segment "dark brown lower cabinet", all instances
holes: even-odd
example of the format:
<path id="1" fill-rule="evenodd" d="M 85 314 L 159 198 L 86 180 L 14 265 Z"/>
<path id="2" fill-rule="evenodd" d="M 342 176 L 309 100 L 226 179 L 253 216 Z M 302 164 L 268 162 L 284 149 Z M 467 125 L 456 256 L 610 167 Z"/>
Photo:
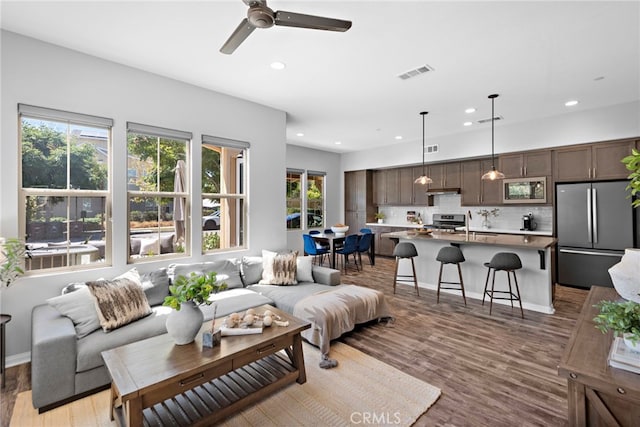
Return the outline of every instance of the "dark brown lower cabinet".
<path id="1" fill-rule="evenodd" d="M 592 319 L 598 314 L 598 309 L 593 306 L 603 300 L 617 300 L 621 298 L 613 288 L 593 286 L 590 291 L 574 330 L 558 367 L 559 375 L 566 378 L 568 383 L 568 418 L 570 426 L 640 426 L 640 375 L 621 369 L 610 367 L 607 359 L 613 339 L 612 333 L 603 334 L 597 330 Z"/>

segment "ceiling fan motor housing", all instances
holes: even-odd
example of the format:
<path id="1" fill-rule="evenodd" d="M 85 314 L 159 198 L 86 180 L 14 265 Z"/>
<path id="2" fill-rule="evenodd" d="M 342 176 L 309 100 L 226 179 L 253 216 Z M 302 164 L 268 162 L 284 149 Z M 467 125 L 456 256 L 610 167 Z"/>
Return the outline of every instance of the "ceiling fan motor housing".
<path id="1" fill-rule="evenodd" d="M 265 6 L 257 5 L 249 8 L 247 16 L 248 21 L 256 28 L 268 28 L 273 26 L 275 21 L 275 15 L 273 11 L 269 8 Z"/>

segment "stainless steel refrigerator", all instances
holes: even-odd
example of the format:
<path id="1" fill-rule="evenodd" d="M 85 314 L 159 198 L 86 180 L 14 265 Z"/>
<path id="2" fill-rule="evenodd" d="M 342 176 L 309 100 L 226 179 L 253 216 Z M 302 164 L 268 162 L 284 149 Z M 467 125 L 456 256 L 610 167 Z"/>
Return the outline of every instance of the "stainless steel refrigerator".
<path id="1" fill-rule="evenodd" d="M 609 268 L 620 261 L 625 249 L 635 247 L 635 215 L 626 188 L 628 181 L 616 181 L 612 182 L 602 182 L 567 184 L 556 184 L 556 227 L 558 242 L 557 283 L 588 288 L 594 285 L 613 286 L 608 272 Z"/>

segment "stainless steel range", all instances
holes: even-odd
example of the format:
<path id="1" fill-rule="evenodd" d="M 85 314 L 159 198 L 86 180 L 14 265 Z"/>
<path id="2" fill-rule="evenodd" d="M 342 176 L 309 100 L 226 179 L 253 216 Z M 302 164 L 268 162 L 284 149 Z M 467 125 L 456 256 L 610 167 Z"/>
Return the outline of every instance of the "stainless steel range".
<path id="1" fill-rule="evenodd" d="M 465 214 L 433 214 L 432 220 L 434 224 L 424 225 L 424 228 L 429 228 L 442 231 L 454 232 L 457 227 L 465 227 Z"/>

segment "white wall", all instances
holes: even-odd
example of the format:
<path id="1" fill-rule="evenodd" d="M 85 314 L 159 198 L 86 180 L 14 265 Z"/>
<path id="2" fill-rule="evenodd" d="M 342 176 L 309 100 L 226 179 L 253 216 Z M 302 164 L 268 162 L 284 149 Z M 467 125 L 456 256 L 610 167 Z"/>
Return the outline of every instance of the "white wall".
<path id="1" fill-rule="evenodd" d="M 283 219 L 285 200 L 284 184 L 286 143 L 286 116 L 284 112 L 193 86 L 4 31 L 1 35 L 1 89 L 0 236 L 18 236 L 18 127 L 17 104 L 22 103 L 105 117 L 114 119 L 112 160 L 113 164 L 113 235 L 114 255 L 113 266 L 87 272 L 77 272 L 35 277 L 23 277 L 0 294 L 0 312 L 13 315 L 13 319 L 7 326 L 7 351 L 9 364 L 24 359 L 30 349 L 30 315 L 32 307 L 59 293 L 60 289 L 68 282 L 114 276 L 127 270 L 126 257 L 126 180 L 127 176 L 126 125 L 128 121 L 193 132 L 196 148 L 202 133 L 250 142 L 248 191 L 249 195 L 248 251 L 236 252 L 233 256 L 259 253 L 262 247 L 284 247 L 287 243 L 286 225 Z M 201 234 L 196 232 L 192 240 L 194 256 L 184 262 L 206 258 L 197 251 L 201 244 Z M 192 203 L 200 199 L 200 176 L 192 182 Z M 200 163 L 199 150 L 192 150 L 193 168 L 199 171 Z M 137 264 L 139 271 L 148 271 L 164 263 Z M 200 212 L 194 212 L 193 223 L 200 224 Z M 212 260 L 223 256 L 218 255 L 205 257 Z"/>
<path id="2" fill-rule="evenodd" d="M 292 145 L 287 145 L 286 152 L 286 166 L 290 168 L 306 170 L 322 171 L 327 173 L 325 185 L 326 224 L 327 228 L 336 223 L 344 221 L 344 212 L 342 208 L 343 181 L 342 174 L 340 170 L 340 156 L 339 154 Z M 287 248 L 294 250 L 298 250 L 301 255 L 303 252 L 303 246 L 302 237 L 303 231 L 296 230 L 294 231 L 287 231 Z"/>

